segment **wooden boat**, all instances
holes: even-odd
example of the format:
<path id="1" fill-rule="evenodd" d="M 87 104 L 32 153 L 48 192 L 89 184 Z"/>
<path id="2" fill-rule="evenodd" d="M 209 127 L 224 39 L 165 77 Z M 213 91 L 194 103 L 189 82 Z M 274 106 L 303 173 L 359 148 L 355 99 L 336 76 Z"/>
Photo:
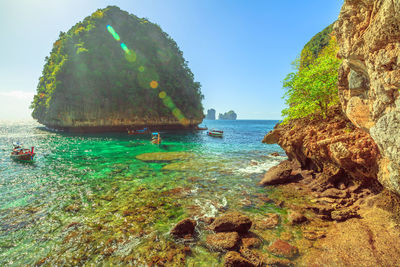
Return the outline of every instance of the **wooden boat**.
<path id="1" fill-rule="evenodd" d="M 161 143 L 161 138 L 159 133 L 158 132 L 154 132 L 153 134 L 152 132 L 152 138 L 151 142 L 154 144 L 156 144 L 160 145 Z"/>
<path id="2" fill-rule="evenodd" d="M 205 126 L 206 127 L 202 127 L 196 126 L 195 130 L 207 130 L 209 129 Z"/>
<path id="3" fill-rule="evenodd" d="M 23 161 L 26 162 L 33 161 L 35 155 L 34 151 L 34 147 L 31 147 L 31 149 L 26 149 L 22 148 L 20 144 L 16 143 L 18 144 L 14 144 L 14 146 L 13 150 L 10 155 L 13 160 Z"/>
<path id="4" fill-rule="evenodd" d="M 217 137 L 223 137 L 223 131 L 214 129 L 212 129 L 206 133 L 210 136 Z"/>
<path id="5" fill-rule="evenodd" d="M 145 134 L 149 133 L 149 132 L 148 128 L 142 128 L 144 129 L 133 130 L 129 130 L 128 128 L 128 134 L 131 135 L 141 134 Z"/>

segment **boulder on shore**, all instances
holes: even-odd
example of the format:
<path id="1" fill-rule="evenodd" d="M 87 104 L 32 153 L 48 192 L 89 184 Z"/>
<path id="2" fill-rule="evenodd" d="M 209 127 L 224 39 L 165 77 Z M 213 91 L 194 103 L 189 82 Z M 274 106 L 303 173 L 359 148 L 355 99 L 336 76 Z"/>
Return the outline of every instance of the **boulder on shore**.
<path id="1" fill-rule="evenodd" d="M 291 182 L 298 180 L 299 177 L 290 175 L 292 174 L 293 167 L 294 169 L 292 162 L 288 160 L 286 160 L 275 166 L 269 169 L 265 174 L 259 185 L 265 186 L 268 185 L 274 185 L 283 184 Z"/>

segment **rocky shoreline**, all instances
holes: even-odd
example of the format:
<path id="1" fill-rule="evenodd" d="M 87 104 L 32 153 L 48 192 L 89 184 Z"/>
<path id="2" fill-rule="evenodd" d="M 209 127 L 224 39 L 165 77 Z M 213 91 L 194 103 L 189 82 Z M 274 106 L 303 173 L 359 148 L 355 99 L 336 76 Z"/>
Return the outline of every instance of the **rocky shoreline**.
<path id="1" fill-rule="evenodd" d="M 187 244 L 186 251 L 190 251 L 191 246 L 201 246 L 213 253 L 220 253 L 224 266 L 397 266 L 400 255 L 400 198 L 379 183 L 377 161 L 380 157 L 378 148 L 368 134 L 352 125 L 338 107 L 332 107 L 328 117 L 315 120 L 302 119 L 283 125 L 279 125 L 263 139 L 267 143 L 279 143 L 289 158 L 266 172 L 259 185 L 274 188 L 272 192 L 255 196 L 268 205 L 280 208 L 280 212 L 270 211 L 255 215 L 240 213 L 233 210 L 224 211 L 216 218 L 189 218 L 178 223 L 170 232 L 177 242 Z"/>

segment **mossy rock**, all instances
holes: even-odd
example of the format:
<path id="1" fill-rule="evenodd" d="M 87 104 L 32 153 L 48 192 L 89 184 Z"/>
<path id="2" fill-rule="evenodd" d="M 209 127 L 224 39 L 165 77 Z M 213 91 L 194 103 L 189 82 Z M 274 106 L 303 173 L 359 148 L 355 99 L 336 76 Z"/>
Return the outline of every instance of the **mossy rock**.
<path id="1" fill-rule="evenodd" d="M 169 162 L 179 160 L 184 160 L 193 157 L 193 154 L 188 152 L 155 152 L 153 153 L 146 153 L 136 156 L 137 159 L 148 162 Z"/>

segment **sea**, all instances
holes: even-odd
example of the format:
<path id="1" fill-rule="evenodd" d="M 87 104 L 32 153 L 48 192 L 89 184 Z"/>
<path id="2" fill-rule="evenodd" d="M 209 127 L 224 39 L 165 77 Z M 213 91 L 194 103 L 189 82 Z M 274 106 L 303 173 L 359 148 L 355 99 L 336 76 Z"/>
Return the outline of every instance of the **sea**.
<path id="1" fill-rule="evenodd" d="M 120 266 L 124 265 L 139 266 L 159 265 L 174 266 L 223 266 L 223 254 L 209 249 L 204 243 L 207 231 L 200 227 L 204 218 L 217 216 L 232 211 L 238 211 L 253 218 L 269 212 L 284 213 L 282 209 L 264 201 L 260 196 L 266 197 L 275 189 L 257 186 L 266 171 L 286 158 L 283 150 L 277 145 L 262 144 L 262 139 L 279 121 L 259 120 L 205 121 L 201 125 L 225 131 L 222 138 L 208 136 L 205 131 L 160 132 L 163 141 L 161 145 L 150 144 L 151 135 L 129 135 L 125 133 L 93 134 L 75 134 L 52 131 L 35 122 L 0 122 L 0 266 L 74 266 Z M 168 233 L 178 221 L 189 217 L 199 221 L 196 237 L 186 240 L 176 240 Z M 17 162 L 9 158 L 13 142 L 21 142 L 25 148 L 35 147 L 36 156 L 32 163 Z M 280 156 L 271 156 L 276 151 Z"/>

